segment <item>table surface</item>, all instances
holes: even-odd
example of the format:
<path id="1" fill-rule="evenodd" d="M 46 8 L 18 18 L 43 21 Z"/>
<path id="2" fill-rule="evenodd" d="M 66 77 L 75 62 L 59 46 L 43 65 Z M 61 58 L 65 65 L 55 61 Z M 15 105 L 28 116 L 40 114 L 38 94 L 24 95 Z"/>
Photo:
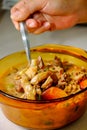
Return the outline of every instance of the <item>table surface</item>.
<path id="1" fill-rule="evenodd" d="M 60 31 L 48 32 L 38 35 L 36 35 L 30 34 L 31 47 L 36 46 L 34 45 L 39 45 L 47 43 L 52 43 L 68 45 L 78 47 L 87 50 L 87 26 L 75 26 L 75 27 L 65 30 Z M 10 15 L 9 11 L 6 11 L 5 13 L 4 11 L 0 18 L 0 58 L 1 58 L 7 55 L 17 51 L 24 50 L 24 46 L 23 46 L 20 33 L 15 29 L 10 19 Z M 2 112 L 1 108 L 0 111 L 0 130 L 28 130 L 30 129 L 23 128 L 19 126 L 18 126 L 11 122 L 6 118 Z M 63 130 L 87 130 L 87 112 L 85 112 L 85 113 L 80 119 L 73 123 L 69 125 L 64 128 L 60 129 Z"/>

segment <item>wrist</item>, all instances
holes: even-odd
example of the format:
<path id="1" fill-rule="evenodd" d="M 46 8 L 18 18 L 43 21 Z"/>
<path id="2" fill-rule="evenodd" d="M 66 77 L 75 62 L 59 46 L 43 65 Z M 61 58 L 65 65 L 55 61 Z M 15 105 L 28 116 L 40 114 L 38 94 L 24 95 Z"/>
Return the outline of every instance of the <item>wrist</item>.
<path id="1" fill-rule="evenodd" d="M 78 23 L 87 23 L 87 0 L 83 0 L 82 4 L 78 12 Z"/>

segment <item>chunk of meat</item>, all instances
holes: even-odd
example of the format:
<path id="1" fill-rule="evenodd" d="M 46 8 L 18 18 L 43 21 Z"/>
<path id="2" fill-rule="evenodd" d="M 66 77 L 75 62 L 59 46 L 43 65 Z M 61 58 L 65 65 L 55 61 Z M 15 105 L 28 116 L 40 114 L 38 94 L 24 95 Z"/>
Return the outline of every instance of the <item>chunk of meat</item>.
<path id="1" fill-rule="evenodd" d="M 17 80 L 15 83 L 15 88 L 17 92 L 24 92 L 24 90 L 20 80 Z"/>
<path id="2" fill-rule="evenodd" d="M 25 91 L 24 95 L 25 94 L 27 99 L 35 100 L 36 98 L 36 92 L 35 87 L 28 83 L 29 84 L 25 84 L 23 88 L 24 88 L 24 93 Z"/>
<path id="3" fill-rule="evenodd" d="M 44 63 L 42 57 L 40 55 L 37 60 L 37 64 L 38 68 L 42 69 L 44 67 Z"/>
<path id="4" fill-rule="evenodd" d="M 45 79 L 49 76 L 49 72 L 48 71 L 46 72 L 42 72 L 35 75 L 31 80 L 31 84 L 36 85 Z"/>
<path id="5" fill-rule="evenodd" d="M 34 66 L 30 67 L 25 71 L 25 74 L 29 77 L 27 78 L 32 79 L 37 72 L 37 66 L 32 67 Z"/>
<path id="6" fill-rule="evenodd" d="M 63 65 L 61 59 L 56 56 L 55 55 L 54 61 L 55 62 L 53 62 L 55 66 L 58 66 L 63 67 Z"/>
<path id="7" fill-rule="evenodd" d="M 42 85 L 41 88 L 42 88 L 46 89 L 52 85 L 53 81 L 53 79 L 49 76 L 46 80 Z"/>

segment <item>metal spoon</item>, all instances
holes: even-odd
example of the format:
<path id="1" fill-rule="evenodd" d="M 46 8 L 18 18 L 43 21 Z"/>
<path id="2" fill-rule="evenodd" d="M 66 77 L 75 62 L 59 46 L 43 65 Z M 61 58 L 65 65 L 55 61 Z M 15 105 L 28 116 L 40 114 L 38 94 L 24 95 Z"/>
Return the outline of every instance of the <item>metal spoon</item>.
<path id="1" fill-rule="evenodd" d="M 28 40 L 28 33 L 25 28 L 25 23 L 24 22 L 20 22 L 20 30 L 22 37 L 22 38 L 24 45 L 26 53 L 26 54 L 29 64 L 31 63 L 31 59 L 30 50 L 30 40 Z"/>

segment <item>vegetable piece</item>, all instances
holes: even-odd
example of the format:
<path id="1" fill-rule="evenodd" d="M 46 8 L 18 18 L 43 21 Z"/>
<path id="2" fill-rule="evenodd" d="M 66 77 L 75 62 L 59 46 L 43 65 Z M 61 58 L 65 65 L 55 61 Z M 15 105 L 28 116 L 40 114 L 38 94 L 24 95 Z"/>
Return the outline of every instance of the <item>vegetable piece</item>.
<path id="1" fill-rule="evenodd" d="M 51 87 L 49 88 L 42 93 L 42 99 L 46 100 L 50 99 L 54 99 L 64 97 L 68 96 L 67 95 L 64 90 L 61 89 L 56 87 Z"/>
<path id="2" fill-rule="evenodd" d="M 33 67 L 29 67 L 26 71 L 25 74 L 27 75 L 29 79 L 32 79 L 35 75 L 37 72 L 37 66 L 31 66 Z"/>
<path id="3" fill-rule="evenodd" d="M 50 76 L 46 79 L 46 81 L 42 84 L 41 88 L 47 89 L 48 87 L 52 86 L 53 80 Z"/>
<path id="4" fill-rule="evenodd" d="M 80 88 L 83 89 L 87 87 L 87 79 L 85 79 L 81 81 L 80 84 Z"/>

